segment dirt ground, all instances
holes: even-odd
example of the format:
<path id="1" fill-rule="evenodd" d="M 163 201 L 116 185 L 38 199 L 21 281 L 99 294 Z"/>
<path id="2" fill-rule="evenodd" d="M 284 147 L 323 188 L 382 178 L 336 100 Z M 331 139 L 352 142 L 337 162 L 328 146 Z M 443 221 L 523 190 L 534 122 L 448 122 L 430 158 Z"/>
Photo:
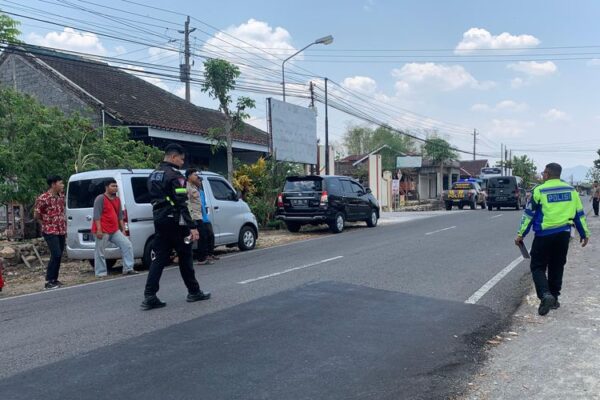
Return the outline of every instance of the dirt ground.
<path id="1" fill-rule="evenodd" d="M 45 272 L 48 256 L 42 256 L 45 265 L 40 265 L 38 261 L 31 263 L 31 269 L 22 264 L 15 266 L 9 266 L 5 265 L 3 274 L 5 282 L 5 286 L 0 294 L 2 298 L 42 291 L 45 283 Z M 121 265 L 119 261 L 106 278 L 96 278 L 92 267 L 88 261 L 71 260 L 64 258 L 61 266 L 59 279 L 66 287 L 96 281 L 100 279 L 113 279 L 121 276 Z M 285 230 L 269 230 L 260 232 L 256 248 L 262 249 L 332 234 L 326 227 L 304 227 L 299 233 L 291 233 Z M 238 252 L 237 247 L 230 249 L 223 246 L 217 248 L 215 252 L 217 256 Z M 142 270 L 140 260 L 136 260 L 136 270 Z M 353 229 L 352 223 L 346 229 Z"/>

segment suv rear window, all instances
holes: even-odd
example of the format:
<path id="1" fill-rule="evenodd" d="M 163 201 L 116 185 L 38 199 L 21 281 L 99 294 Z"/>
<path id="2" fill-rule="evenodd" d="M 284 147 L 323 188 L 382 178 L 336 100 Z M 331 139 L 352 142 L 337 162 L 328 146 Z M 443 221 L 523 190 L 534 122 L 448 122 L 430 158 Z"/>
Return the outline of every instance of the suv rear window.
<path id="1" fill-rule="evenodd" d="M 293 192 L 316 191 L 322 191 L 322 179 L 302 179 L 300 180 L 296 179 L 289 179 L 285 181 L 284 190 L 286 192 Z"/>
<path id="2" fill-rule="evenodd" d="M 488 181 L 488 187 L 499 187 L 512 186 L 516 186 L 516 180 L 509 178 L 490 178 Z"/>
<path id="3" fill-rule="evenodd" d="M 105 177 L 86 180 L 73 181 L 68 183 L 67 198 L 67 205 L 69 209 L 88 208 L 93 208 L 93 204 L 96 197 L 105 192 L 104 183 L 106 179 L 110 179 L 113 177 Z"/>

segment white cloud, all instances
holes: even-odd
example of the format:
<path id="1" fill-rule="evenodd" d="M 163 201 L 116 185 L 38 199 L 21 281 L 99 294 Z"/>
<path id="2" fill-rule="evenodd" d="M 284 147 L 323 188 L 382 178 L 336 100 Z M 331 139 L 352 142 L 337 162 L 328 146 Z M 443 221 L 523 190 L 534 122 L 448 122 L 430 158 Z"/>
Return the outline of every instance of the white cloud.
<path id="1" fill-rule="evenodd" d="M 544 76 L 554 74 L 557 70 L 557 66 L 551 61 L 542 62 L 532 61 L 521 61 L 517 63 L 508 64 L 507 68 L 532 76 Z"/>
<path id="2" fill-rule="evenodd" d="M 392 70 L 392 76 L 398 79 L 396 83 L 396 89 L 399 94 L 407 92 L 412 86 L 421 85 L 428 86 L 445 91 L 450 91 L 466 87 L 478 89 L 488 89 L 496 85 L 494 82 L 480 82 L 471 75 L 464 67 L 457 65 L 448 65 L 432 63 L 408 63 L 401 68 Z"/>
<path id="3" fill-rule="evenodd" d="M 377 89 L 377 85 L 375 80 L 369 77 L 363 76 L 356 76 L 345 78 L 342 82 L 342 86 L 350 90 L 356 91 L 367 94 L 374 94 Z"/>
<path id="4" fill-rule="evenodd" d="M 455 49 L 455 53 L 466 53 L 480 49 L 516 49 L 534 47 L 540 44 L 540 40 L 533 36 L 527 34 L 515 35 L 505 32 L 498 35 L 493 35 L 485 29 L 474 27 L 463 33 L 463 39 L 458 44 Z"/>
<path id="5" fill-rule="evenodd" d="M 479 103 L 475 104 L 471 107 L 471 110 L 477 112 L 522 112 L 528 109 L 528 105 L 525 103 L 519 103 L 512 100 L 504 100 L 499 102 L 494 106 L 490 106 L 486 104 Z"/>
<path id="6" fill-rule="evenodd" d="M 600 66 L 600 59 L 596 58 L 589 60 L 587 63 L 588 66 L 594 66 L 592 67 L 599 66 Z"/>
<path id="7" fill-rule="evenodd" d="M 117 46 L 116 45 L 115 50 L 116 55 L 121 55 L 127 52 L 126 48 L 123 46 Z"/>
<path id="8" fill-rule="evenodd" d="M 27 41 L 32 44 L 37 45 L 71 51 L 99 55 L 106 55 L 107 52 L 96 34 L 85 32 L 79 32 L 71 28 L 64 28 L 63 32 L 50 32 L 43 36 L 37 34 L 33 32 L 28 35 Z"/>
<path id="9" fill-rule="evenodd" d="M 542 114 L 540 115 L 545 119 L 550 122 L 569 121 L 570 117 L 566 112 L 553 108 Z"/>
<path id="10" fill-rule="evenodd" d="M 530 121 L 523 121 L 511 119 L 492 119 L 492 126 L 489 132 L 491 137 L 514 138 L 522 136 L 526 132 L 536 124 Z"/>
<path id="11" fill-rule="evenodd" d="M 520 88 L 526 85 L 527 83 L 526 81 L 519 77 L 515 77 L 517 78 L 512 79 L 510 84 L 511 86 L 511 88 L 516 89 Z"/>
<path id="12" fill-rule="evenodd" d="M 375 0 L 366 0 L 363 6 L 363 9 L 368 12 L 372 10 L 374 8 L 375 4 Z"/>

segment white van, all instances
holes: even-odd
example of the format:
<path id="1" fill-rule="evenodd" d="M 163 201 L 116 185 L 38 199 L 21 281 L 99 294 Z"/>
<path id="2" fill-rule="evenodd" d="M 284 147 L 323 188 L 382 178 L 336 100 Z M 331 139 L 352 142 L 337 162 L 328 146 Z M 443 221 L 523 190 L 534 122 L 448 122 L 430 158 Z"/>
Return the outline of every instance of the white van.
<path id="1" fill-rule="evenodd" d="M 115 178 L 119 187 L 119 195 L 123 209 L 128 236 L 132 243 L 135 258 L 141 258 L 144 267 L 148 269 L 152 258 L 152 244 L 154 233 L 152 210 L 147 184 L 151 169 L 137 169 L 131 170 L 120 169 L 116 170 L 99 170 L 80 173 L 71 176 L 68 183 L 66 208 L 67 220 L 67 235 L 66 248 L 68 257 L 74 259 L 86 259 L 93 263 L 95 242 L 91 229 L 94 201 L 96 196 L 104 192 L 104 181 L 108 178 Z M 203 181 L 207 204 L 215 236 L 215 245 L 237 246 L 242 250 L 250 250 L 255 247 L 258 236 L 258 226 L 256 218 L 248 206 L 237 194 L 225 178 L 215 173 L 203 171 L 200 175 Z M 119 248 L 111 244 L 106 250 L 107 266 L 112 267 L 121 256 Z"/>

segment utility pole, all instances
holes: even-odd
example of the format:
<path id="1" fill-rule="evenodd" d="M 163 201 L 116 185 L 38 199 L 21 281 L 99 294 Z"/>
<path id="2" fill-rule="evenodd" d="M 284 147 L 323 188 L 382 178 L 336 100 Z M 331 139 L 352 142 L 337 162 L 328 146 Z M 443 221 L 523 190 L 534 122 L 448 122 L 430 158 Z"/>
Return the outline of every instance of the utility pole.
<path id="1" fill-rule="evenodd" d="M 328 78 L 324 78 L 325 86 L 324 92 L 325 96 L 325 159 L 326 157 L 325 164 L 325 175 L 329 175 L 330 171 L 329 160 L 330 156 L 329 155 L 329 144 L 328 121 Z"/>
<path id="2" fill-rule="evenodd" d="M 197 29 L 195 28 L 189 29 L 190 21 L 190 17 L 188 16 L 185 23 L 184 30 L 182 31 L 177 31 L 181 34 L 184 34 L 184 64 L 180 64 L 180 81 L 185 82 L 185 98 L 187 102 L 190 102 L 191 93 L 190 84 L 191 71 L 190 58 L 191 53 L 190 50 L 190 46 L 189 35 Z"/>
<path id="3" fill-rule="evenodd" d="M 309 86 L 310 94 L 310 105 L 309 107 L 314 109 L 315 105 L 314 104 L 314 85 L 312 81 L 311 81 Z"/>
<path id="4" fill-rule="evenodd" d="M 476 160 L 476 138 L 478 134 L 476 129 L 474 129 L 473 134 L 473 160 Z"/>
<path id="5" fill-rule="evenodd" d="M 510 149 L 509 152 L 509 164 L 510 166 L 509 175 L 513 176 L 512 153 L 512 149 Z"/>
<path id="6" fill-rule="evenodd" d="M 505 153 L 504 155 L 505 163 L 505 173 L 503 174 L 507 175 L 508 173 L 508 150 L 506 144 L 504 149 Z"/>
<path id="7" fill-rule="evenodd" d="M 502 173 L 503 176 L 504 174 L 504 146 L 501 142 L 501 158 L 500 165 Z"/>

